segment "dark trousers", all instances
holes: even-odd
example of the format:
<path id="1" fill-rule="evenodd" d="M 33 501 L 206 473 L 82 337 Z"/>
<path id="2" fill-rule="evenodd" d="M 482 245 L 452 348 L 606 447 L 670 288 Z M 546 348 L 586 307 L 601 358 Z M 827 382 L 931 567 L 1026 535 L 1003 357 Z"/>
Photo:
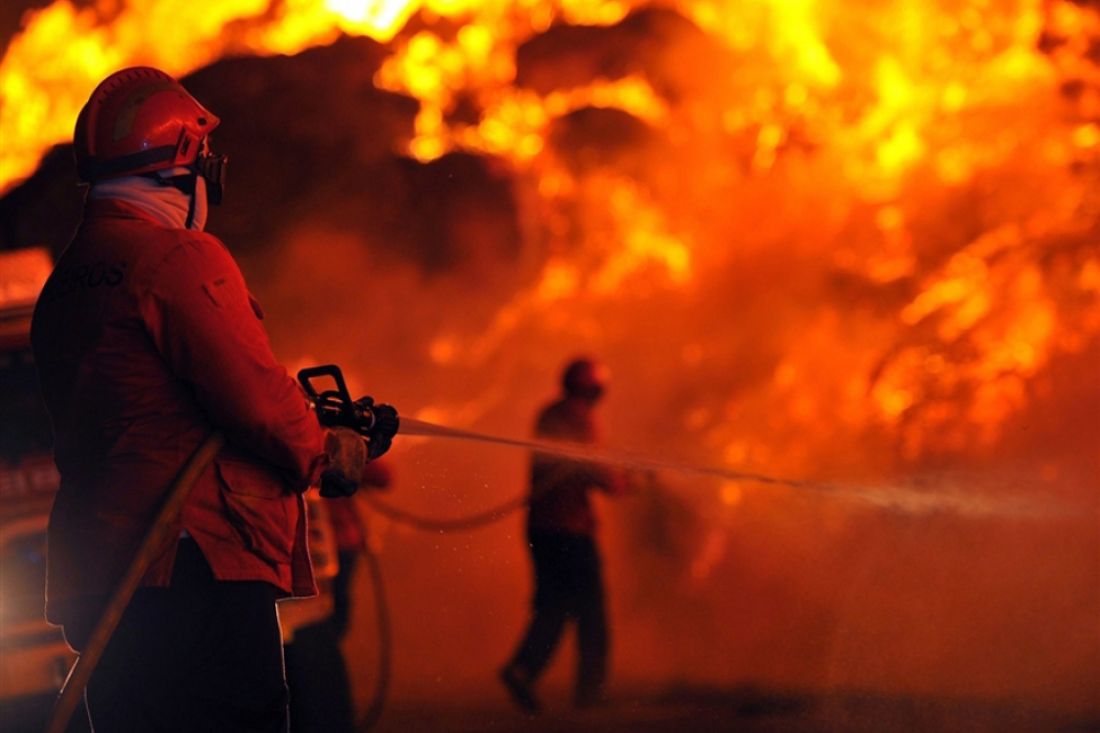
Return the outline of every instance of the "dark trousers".
<path id="1" fill-rule="evenodd" d="M 533 615 L 526 633 L 513 658 L 512 665 L 521 669 L 534 679 L 544 670 L 561 638 L 567 621 L 571 619 L 576 622 L 578 649 L 578 666 L 576 682 L 576 700 L 582 703 L 599 697 L 605 679 L 608 648 L 608 637 L 600 559 L 595 542 L 591 536 L 561 533 L 531 532 L 528 536 L 535 574 L 535 592 L 533 602 Z"/>
<path id="2" fill-rule="evenodd" d="M 92 676 L 84 696 L 95 733 L 226 731 L 283 733 L 287 730 L 287 693 L 282 665 L 281 636 L 275 609 L 276 588 L 264 582 L 217 582 L 194 541 L 186 538 L 180 542 L 171 587 L 138 589 Z M 66 627 L 66 634 L 73 646 L 82 646 L 95 619 Z"/>

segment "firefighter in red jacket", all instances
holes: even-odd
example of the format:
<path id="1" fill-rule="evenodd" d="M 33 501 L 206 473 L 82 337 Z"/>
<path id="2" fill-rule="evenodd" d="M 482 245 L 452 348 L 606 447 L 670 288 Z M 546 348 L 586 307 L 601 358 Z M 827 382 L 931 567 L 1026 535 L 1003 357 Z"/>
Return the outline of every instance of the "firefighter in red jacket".
<path id="1" fill-rule="evenodd" d="M 594 536 L 596 520 L 588 493 L 594 489 L 620 495 L 625 489 L 625 481 L 621 474 L 599 465 L 535 453 L 532 462 L 527 534 L 534 569 L 535 585 L 531 623 L 510 661 L 499 674 L 514 701 L 531 714 L 540 708 L 533 687 L 551 657 L 569 618 L 577 622 L 578 664 L 574 703 L 581 708 L 600 702 L 605 679 L 608 638 L 600 558 Z M 562 374 L 563 396 L 543 409 L 536 424 L 537 437 L 579 443 L 599 442 L 593 410 L 606 389 L 606 369 L 589 358 L 573 360 Z"/>
<path id="2" fill-rule="evenodd" d="M 341 646 L 352 620 L 353 604 L 351 582 L 360 558 L 367 549 L 366 528 L 352 496 L 325 498 L 324 505 L 333 533 L 337 562 L 335 575 L 331 581 L 332 610 L 328 616 L 294 631 L 293 641 L 284 648 L 285 667 L 291 698 L 290 710 L 291 728 L 296 733 L 353 733 L 355 726 L 352 693 L 348 670 Z M 388 488 L 392 481 L 392 472 L 385 461 L 371 461 L 365 468 L 360 481 L 362 486 L 378 490 Z"/>
<path id="3" fill-rule="evenodd" d="M 223 243 L 203 231 L 208 203 L 220 203 L 226 158 L 212 153 L 208 137 L 220 122 L 169 75 L 151 68 L 129 68 L 111 75 L 95 89 L 76 122 L 74 145 L 79 175 L 89 185 L 83 221 L 42 292 L 34 314 L 32 340 L 42 390 L 54 424 L 56 461 L 62 478 L 48 527 L 47 618 L 63 627 L 72 647 L 82 649 L 109 593 L 131 559 L 166 487 L 184 462 L 211 431 L 222 430 L 228 442 L 197 483 L 180 516 L 175 537 L 148 571 L 86 688 L 86 702 L 95 731 L 285 731 L 287 698 L 275 599 L 315 593 L 301 494 L 326 470 L 347 481 L 356 482 L 367 458 L 364 444 L 351 430 L 322 430 L 296 383 L 276 361 L 261 323 L 262 313 Z"/>

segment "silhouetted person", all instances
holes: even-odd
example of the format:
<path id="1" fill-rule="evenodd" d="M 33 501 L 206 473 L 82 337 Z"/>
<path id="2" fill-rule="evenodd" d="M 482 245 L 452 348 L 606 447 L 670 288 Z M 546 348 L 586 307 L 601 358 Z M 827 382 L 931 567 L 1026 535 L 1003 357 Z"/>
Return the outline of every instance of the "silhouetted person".
<path id="1" fill-rule="evenodd" d="M 601 701 L 606 673 L 608 636 L 600 558 L 594 535 L 597 523 L 588 494 L 593 488 L 619 495 L 626 486 L 620 474 L 596 464 L 536 453 L 532 460 L 527 536 L 533 563 L 535 587 L 532 618 L 526 632 L 510 662 L 499 673 L 513 700 L 531 714 L 538 711 L 539 703 L 532 688 L 549 661 L 569 620 L 575 620 L 579 653 L 574 703 L 581 708 Z M 593 360 L 581 358 L 569 363 L 562 377 L 563 395 L 540 412 L 536 427 L 537 437 L 577 443 L 596 443 L 598 439 L 594 410 L 606 387 L 606 371 Z"/>
<path id="2" fill-rule="evenodd" d="M 350 625 L 353 606 L 350 585 L 355 569 L 366 547 L 366 533 L 353 496 L 328 498 L 324 500 L 337 549 L 338 569 L 331 582 L 332 613 L 323 620 L 296 630 L 292 641 L 284 647 L 287 679 L 290 695 L 290 711 L 291 729 L 295 733 L 352 733 L 355 728 L 354 711 L 347 665 L 340 647 Z M 365 466 L 360 483 L 361 487 L 383 489 L 390 485 L 392 478 L 388 465 L 374 460 Z"/>

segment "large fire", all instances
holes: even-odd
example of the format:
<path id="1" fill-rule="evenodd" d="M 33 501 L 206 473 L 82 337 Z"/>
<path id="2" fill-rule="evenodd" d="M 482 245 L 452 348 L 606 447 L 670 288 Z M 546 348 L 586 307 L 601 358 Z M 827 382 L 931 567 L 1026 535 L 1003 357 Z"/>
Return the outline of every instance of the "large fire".
<path id="1" fill-rule="evenodd" d="M 31 175 L 49 147 L 68 140 L 77 111 L 96 82 L 120 66 L 149 63 L 178 76 L 233 57 L 292 55 L 348 35 L 370 37 L 383 49 L 369 86 L 417 102 L 408 132 L 380 142 L 424 170 L 460 171 L 407 198 L 458 202 L 435 209 L 450 253 L 416 261 L 377 233 L 304 217 L 241 256 L 269 310 L 273 340 L 288 360 L 340 360 L 357 371 L 361 384 L 424 418 L 497 432 L 523 433 L 565 357 L 585 350 L 605 355 L 617 377 L 606 409 L 610 442 L 693 461 L 857 484 L 869 501 L 855 504 L 732 483 L 713 486 L 675 475 L 655 477 L 631 509 L 606 509 L 623 604 L 635 605 L 620 652 L 638 674 L 985 695 L 1025 694 L 1074 706 L 1090 704 L 1089 678 L 1099 668 L 1097 359 L 1100 354 L 1100 167 L 1100 68 L 1093 64 L 1100 14 L 1093 3 L 1031 0 L 705 0 L 658 3 L 570 0 L 268 0 L 56 2 L 26 15 L 0 64 L 0 191 Z M 418 548 L 418 537 L 379 523 L 400 572 L 429 586 L 443 576 L 423 568 L 460 566 L 481 607 L 501 608 L 500 615 L 438 614 L 412 590 L 397 599 L 419 630 L 404 637 L 406 679 L 433 679 L 435 654 L 461 660 L 503 657 L 522 616 L 524 574 L 518 527 L 433 545 L 463 551 L 464 560 Z M 396 450 L 403 501 L 435 514 L 486 504 L 523 487 L 523 457 L 412 442 Z M 877 514 L 886 486 L 981 497 L 995 519 L 961 520 L 948 504 Z M 505 179 L 512 203 L 502 226 L 460 174 L 467 156 L 483 161 L 489 183 Z M 356 162 L 375 155 L 374 128 L 360 131 Z M 640 577 L 648 572 L 678 594 L 675 606 Z M 345 184 L 323 192 L 334 200 L 365 206 Z"/>

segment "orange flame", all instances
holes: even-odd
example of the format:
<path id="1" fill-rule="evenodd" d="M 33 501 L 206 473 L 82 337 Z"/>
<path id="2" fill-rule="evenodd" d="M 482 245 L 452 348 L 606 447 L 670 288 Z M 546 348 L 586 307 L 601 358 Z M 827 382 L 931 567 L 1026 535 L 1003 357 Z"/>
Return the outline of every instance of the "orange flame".
<path id="1" fill-rule="evenodd" d="M 915 175 L 933 175 L 942 186 L 958 186 L 1015 155 L 1033 128 L 1000 125 L 1000 116 L 1023 96 L 1045 94 L 1054 83 L 1056 67 L 1034 42 L 1043 26 L 1068 38 L 1056 59 L 1084 54 L 1081 29 L 1095 23 L 1095 14 L 1070 3 L 1014 2 L 1012 12 L 982 13 L 982 3 L 964 3 L 959 13 L 938 12 L 915 3 L 896 3 L 873 10 L 831 3 L 704 0 L 683 3 L 682 13 L 727 54 L 755 61 L 691 81 L 701 92 L 674 101 L 646 75 L 631 71 L 544 94 L 515 85 L 517 48 L 558 21 L 575 25 L 617 24 L 632 10 L 633 2 L 461 0 L 238 0 L 210 3 L 152 0 L 77 6 L 68 0 L 29 14 L 0 63 L 0 190 L 30 174 L 47 147 L 68 139 L 76 112 L 94 84 L 113 69 L 130 64 L 153 64 L 179 76 L 230 53 L 287 54 L 349 34 L 368 35 L 393 50 L 376 75 L 377 86 L 414 97 L 420 104 L 408 153 L 425 162 L 457 149 L 499 156 L 524 173 L 549 207 L 568 200 L 586 211 L 588 250 L 582 258 L 552 257 L 528 291 L 518 294 L 477 342 L 460 349 L 440 334 L 431 356 L 441 364 L 476 358 L 551 301 L 572 303 L 576 312 L 629 286 L 637 290 L 692 287 L 701 271 L 728 257 L 721 249 L 705 248 L 686 208 L 694 205 L 625 174 L 598 171 L 578 176 L 547 143 L 551 129 L 578 109 L 618 109 L 663 134 L 687 157 L 694 148 L 679 141 L 699 137 L 704 152 L 747 139 L 746 173 L 766 180 L 787 155 L 812 148 L 822 164 L 804 170 L 833 192 L 836 208 L 873 204 L 879 244 L 873 251 L 838 250 L 834 264 L 882 285 L 920 277 L 919 292 L 898 312 L 899 323 L 914 332 L 930 331 L 935 337 L 899 346 L 875 368 L 871 347 L 857 359 L 863 378 L 837 381 L 852 421 L 904 421 L 913 432 L 930 431 L 954 411 L 929 405 L 961 383 L 981 385 L 962 414 L 989 436 L 1022 399 L 1020 383 L 1083 337 L 1096 315 L 1079 315 L 1079 325 L 1061 329 L 1051 286 L 1026 249 L 1070 224 L 1073 212 L 1052 212 L 986 232 L 923 276 L 913 211 L 900 195 Z M 792 395 L 791 416 L 800 423 L 819 419 L 823 395 L 805 383 L 813 371 L 794 353 L 787 355 L 777 388 Z M 1100 146 L 1100 126 L 1087 122 L 1068 125 L 1033 151 L 1036 159 L 1059 165 Z M 700 195 L 731 185 L 730 169 L 688 157 L 681 162 L 714 178 L 692 184 Z M 473 98 L 480 112 L 475 120 L 452 114 L 463 97 Z M 1085 261 L 1078 287 L 1095 288 L 1096 258 Z M 403 32 L 416 14 L 427 22 L 417 31 Z M 453 31 L 435 29 L 432 19 L 450 18 Z M 824 336 L 835 327 L 827 315 L 819 325 Z M 872 397 L 858 408 L 862 389 Z M 976 354 L 960 361 L 954 351 Z"/>
<path id="2" fill-rule="evenodd" d="M 506 268 L 502 288 L 425 279 L 396 265 L 385 276 L 387 315 L 400 302 L 408 322 L 379 328 L 421 328 L 418 339 L 393 338 L 402 364 L 377 370 L 419 368 L 417 390 L 454 389 L 413 413 L 430 421 L 464 425 L 517 410 L 518 395 L 533 398 L 531 374 L 545 367 L 546 354 L 580 346 L 634 361 L 625 393 L 647 396 L 660 414 L 660 443 L 644 428 L 637 402 L 619 427 L 663 448 L 692 450 L 698 459 L 798 476 L 850 467 L 885 474 L 946 456 L 982 456 L 1052 387 L 1056 365 L 1095 346 L 1100 329 L 1100 255 L 1095 246 L 1095 172 L 1100 156 L 1100 67 L 1093 61 L 1100 15 L 1090 4 L 1057 0 L 963 0 L 930 4 L 912 0 L 673 0 L 658 7 L 682 22 L 644 39 L 628 60 L 570 59 L 582 71 L 544 86 L 523 82 L 520 50 L 566 26 L 600 26 L 636 42 L 639 0 L 234 0 L 204 3 L 175 0 L 59 0 L 27 17 L 0 63 L 0 192 L 30 175 L 49 146 L 68 140 L 79 107 L 97 81 L 119 66 L 151 63 L 179 76 L 230 54 L 291 54 L 346 34 L 374 37 L 388 50 L 373 84 L 418 101 L 413 138 L 401 152 L 425 163 L 455 151 L 479 154 L 506 169 L 515 193 L 523 251 Z M 816 505 L 803 524 L 784 507 L 767 515 L 764 547 L 801 545 L 808 559 L 844 521 Z M 703 533 L 688 576 L 697 584 L 713 577 L 741 539 L 722 528 Z M 298 266 L 315 258 L 310 232 L 287 235 L 287 257 L 271 266 L 273 289 L 304 287 Z M 726 484 L 713 493 L 707 516 L 724 520 L 760 510 L 760 493 Z M 343 234 L 338 255 L 354 273 L 372 267 L 354 235 Z M 478 316 L 424 314 L 438 302 L 476 301 Z M 610 119 L 608 139 L 586 148 L 591 130 L 568 136 L 591 118 Z M 1053 458 L 1036 473 L 1044 482 L 1059 479 L 1059 462 Z M 371 316 L 358 303 L 343 316 L 363 322 Z M 1083 678 L 1065 666 L 1051 684 Z M 880 549 L 902 541 L 886 527 Z M 1065 544 L 1065 566 L 1082 566 Z"/>

